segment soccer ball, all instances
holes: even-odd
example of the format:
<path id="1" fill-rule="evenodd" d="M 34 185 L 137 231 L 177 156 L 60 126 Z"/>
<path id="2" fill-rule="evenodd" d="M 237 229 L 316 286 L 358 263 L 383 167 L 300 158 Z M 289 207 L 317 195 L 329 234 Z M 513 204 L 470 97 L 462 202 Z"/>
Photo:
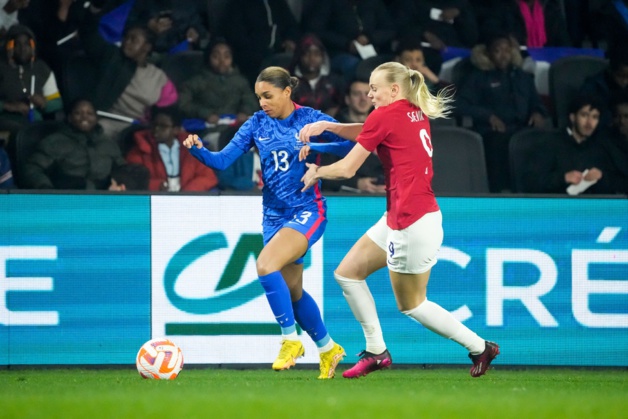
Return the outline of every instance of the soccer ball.
<path id="1" fill-rule="evenodd" d="M 183 356 L 179 347 L 169 339 L 163 338 L 156 338 L 148 341 L 141 346 L 136 358 L 136 366 L 139 373 L 143 378 L 152 379 L 172 380 L 176 378 L 183 367 Z"/>

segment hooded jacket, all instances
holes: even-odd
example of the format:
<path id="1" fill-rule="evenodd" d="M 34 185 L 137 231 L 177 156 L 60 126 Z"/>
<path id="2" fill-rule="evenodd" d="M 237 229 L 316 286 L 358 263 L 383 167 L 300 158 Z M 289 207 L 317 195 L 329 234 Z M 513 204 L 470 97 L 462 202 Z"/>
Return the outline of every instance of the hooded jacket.
<path id="1" fill-rule="evenodd" d="M 150 172 L 149 190 L 154 191 L 159 191 L 164 183 L 167 183 L 168 177 L 165 166 L 160 153 L 157 143 L 150 129 L 137 131 L 134 135 L 135 146 L 131 148 L 126 157 L 127 162 L 141 164 L 147 167 Z M 176 139 L 180 144 L 180 179 L 181 191 L 207 191 L 217 186 L 218 182 L 216 175 L 212 169 L 204 165 L 191 155 L 187 148 L 182 143 L 187 136 L 187 132 L 181 131 Z"/>

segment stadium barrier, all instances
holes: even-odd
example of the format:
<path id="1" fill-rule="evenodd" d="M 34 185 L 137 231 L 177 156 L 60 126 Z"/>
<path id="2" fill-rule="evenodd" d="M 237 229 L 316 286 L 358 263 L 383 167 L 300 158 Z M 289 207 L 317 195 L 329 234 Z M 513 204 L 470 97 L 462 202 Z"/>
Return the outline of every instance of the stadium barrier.
<path id="1" fill-rule="evenodd" d="M 132 364 L 140 344 L 153 337 L 167 336 L 181 346 L 188 364 L 269 364 L 279 349 L 279 329 L 256 279 L 255 258 L 261 248 L 261 196 L 52 194 L 0 193 L 0 213 L 4 224 L 0 232 L 0 365 L 85 365 Z M 430 280 L 429 296 L 482 336 L 501 343 L 501 365 L 628 366 L 628 200 L 603 198 L 439 197 L 444 220 L 445 240 Z M 333 270 L 356 239 L 381 216 L 385 208 L 384 197 L 328 197 L 329 222 L 326 233 L 305 258 L 304 286 L 320 305 L 331 335 L 347 349 L 346 362 L 353 362 L 364 345 L 362 334 L 333 278 Z M 368 280 L 379 310 L 386 341 L 397 364 L 460 364 L 468 362 L 464 349 L 422 328 L 397 311 L 386 271 L 380 271 Z M 305 334 L 306 363 L 318 363 L 317 350 Z"/>

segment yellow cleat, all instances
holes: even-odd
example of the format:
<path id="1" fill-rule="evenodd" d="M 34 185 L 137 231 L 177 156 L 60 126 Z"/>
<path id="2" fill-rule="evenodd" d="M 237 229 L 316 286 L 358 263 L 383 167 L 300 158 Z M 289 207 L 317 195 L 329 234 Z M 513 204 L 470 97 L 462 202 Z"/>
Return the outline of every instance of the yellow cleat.
<path id="1" fill-rule="evenodd" d="M 346 354 L 344 350 L 341 346 L 336 343 L 335 342 L 333 348 L 326 352 L 320 354 L 320 374 L 318 379 L 329 379 L 334 378 L 335 374 L 335 370 L 339 362 L 343 359 Z"/>
<path id="2" fill-rule="evenodd" d="M 283 339 L 281 348 L 278 356 L 272 365 L 272 369 L 277 371 L 284 370 L 288 369 L 295 365 L 296 359 L 302 357 L 305 353 L 303 345 L 300 341 L 284 340 Z"/>

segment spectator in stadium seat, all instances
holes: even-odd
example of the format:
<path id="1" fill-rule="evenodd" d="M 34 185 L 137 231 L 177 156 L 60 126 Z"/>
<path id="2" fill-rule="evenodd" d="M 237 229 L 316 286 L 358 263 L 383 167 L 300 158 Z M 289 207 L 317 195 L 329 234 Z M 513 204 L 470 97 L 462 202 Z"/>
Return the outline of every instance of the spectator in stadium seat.
<path id="1" fill-rule="evenodd" d="M 130 26 L 125 29 L 122 41 L 122 46 L 118 47 L 105 41 L 99 32 L 98 25 L 101 10 L 92 5 L 79 24 L 79 35 L 85 50 L 97 69 L 97 83 L 94 87 L 93 100 L 97 110 L 106 112 L 144 122 L 150 119 L 150 110 L 152 106 L 170 106 L 178 100 L 177 88 L 161 69 L 147 61 L 152 50 L 153 40 L 152 32 L 148 28 L 141 26 Z M 130 125 L 130 122 L 102 117 L 100 123 L 108 136 L 115 140 L 121 131 Z"/>
<path id="2" fill-rule="evenodd" d="M 233 64 L 232 48 L 224 38 L 214 38 L 205 52 L 205 60 L 206 66 L 201 73 L 188 80 L 184 83 L 180 93 L 179 105 L 182 115 L 187 118 L 200 118 L 209 126 L 199 134 L 213 151 L 220 149 L 219 140 L 223 134 L 231 138 L 236 129 L 252 115 L 258 108 L 254 94 L 247 80 Z"/>
<path id="3" fill-rule="evenodd" d="M 329 57 L 325 47 L 319 39 L 313 34 L 309 34 L 301 38 L 297 46 L 289 71 L 299 78 L 299 83 L 292 93 L 292 99 L 300 105 L 314 108 L 334 117 L 341 106 L 344 88 L 342 79 L 335 74 L 330 73 Z"/>
<path id="4" fill-rule="evenodd" d="M 479 34 L 476 17 L 468 0 L 395 0 L 390 8 L 396 12 L 396 21 L 399 27 L 398 34 L 400 38 L 414 37 L 429 43 L 434 50 L 443 51 L 447 46 L 472 48 L 477 42 Z"/>
<path id="5" fill-rule="evenodd" d="M 220 34 L 224 35 L 233 48 L 235 61 L 239 69 L 247 79 L 253 85 L 262 65 L 264 59 L 278 53 L 293 53 L 300 35 L 300 28 L 291 10 L 284 0 L 230 0 L 226 6 Z"/>
<path id="6" fill-rule="evenodd" d="M 578 185 L 584 181 L 592 181 L 596 182 L 585 189 L 574 194 L 583 193 L 587 194 L 614 193 L 612 171 L 613 166 L 604 144 L 608 139 L 602 131 L 598 130 L 601 104 L 598 98 L 581 96 L 575 99 L 570 107 L 569 114 L 570 126 L 559 131 L 551 131 L 546 134 L 545 146 L 537 150 L 524 175 L 527 192 L 565 194 L 568 187 Z"/>
<path id="7" fill-rule="evenodd" d="M 151 129 L 141 130 L 134 133 L 135 144 L 128 152 L 126 158 L 128 163 L 142 164 L 148 168 L 150 173 L 149 191 L 168 191 L 172 192 L 185 191 L 208 191 L 217 186 L 218 180 L 214 171 L 196 160 L 182 144 L 188 133 L 181 129 L 181 119 L 175 106 L 167 108 L 154 108 Z"/>
<path id="8" fill-rule="evenodd" d="M 190 135 L 184 142 L 194 156 L 209 167 L 222 170 L 230 165 L 253 147 L 258 148 L 264 184 L 263 191 L 263 247 L 257 258 L 256 268 L 260 283 L 264 290 L 271 309 L 281 329 L 282 340 L 280 352 L 272 367 L 276 371 L 290 369 L 304 353 L 304 347 L 296 331 L 296 324 L 306 331 L 318 348 L 320 359 L 320 379 L 330 379 L 334 377 L 336 367 L 345 355 L 344 349 L 333 340 L 327 331 L 316 302 L 303 288 L 303 257 L 311 246 L 321 237 L 326 226 L 326 204 L 318 188 L 303 194 L 301 178 L 306 169 L 305 162 L 299 160 L 299 153 L 302 147 L 298 137 L 299 130 L 307 123 L 321 120 L 334 121 L 331 117 L 311 108 L 299 106 L 291 100 L 291 92 L 299 81 L 282 68 L 275 66 L 262 70 L 255 84 L 255 92 L 262 109 L 240 127 L 233 139 L 220 152 L 212 152 L 205 148 L 197 135 Z M 320 140 L 338 141 L 352 148 L 353 144 L 334 135 L 322 136 Z"/>
<path id="9" fill-rule="evenodd" d="M 106 190 L 110 184 L 110 175 L 113 168 L 124 163 L 118 144 L 105 136 L 98 122 L 97 116 L 93 105 L 89 100 L 79 99 L 71 105 L 67 114 L 67 124 L 58 131 L 42 139 L 37 146 L 36 150 L 27 160 L 22 171 L 25 187 L 29 189 L 61 189 Z"/>
<path id="10" fill-rule="evenodd" d="M 148 191 L 149 189 L 150 173 L 147 167 L 141 164 L 124 164 L 114 168 L 111 174 L 111 183 L 109 187 L 109 191 Z"/>
<path id="11" fill-rule="evenodd" d="M 434 93 L 441 88 L 446 87 L 446 83 L 441 82 L 438 75 L 427 65 L 424 49 L 422 48 L 421 43 L 418 39 L 410 37 L 401 39 L 396 48 L 395 60 L 405 65 L 409 68 L 420 72 L 423 76 L 426 84 L 432 93 Z"/>
<path id="12" fill-rule="evenodd" d="M 153 52 L 160 54 L 174 53 L 186 50 L 200 50 L 202 45 L 205 45 L 209 38 L 206 3 L 196 0 L 183 2 L 170 0 L 144 0 L 135 2 L 128 16 L 127 25 L 132 26 L 146 26 L 152 31 L 154 39 Z"/>
<path id="13" fill-rule="evenodd" d="M 28 27 L 21 25 L 16 25 L 11 28 L 7 34 L 5 46 L 5 58 L 0 61 L 0 118 L 2 126 L 14 134 L 22 127 L 30 122 L 39 121 L 45 118 L 53 118 L 56 113 L 62 110 L 63 104 L 54 74 L 46 63 L 37 57 L 36 50 L 36 43 L 34 35 Z"/>
<path id="14" fill-rule="evenodd" d="M 628 194 L 628 92 L 624 92 L 615 96 L 612 104 L 613 118 L 613 123 L 608 133 L 608 141 L 604 141 L 603 145 L 606 149 L 609 155 L 613 165 L 610 171 L 611 181 L 613 191 L 620 193 Z"/>
<path id="15" fill-rule="evenodd" d="M 493 34 L 497 32 L 505 32 L 513 34 L 519 44 L 531 48 L 554 47 L 567 47 L 572 45 L 562 8 L 559 0 L 492 0 L 490 12 L 483 16 L 484 20 L 479 22 L 481 41 L 486 40 Z"/>
<path id="16" fill-rule="evenodd" d="M 474 47 L 471 60 L 475 68 L 464 80 L 457 93 L 455 113 L 460 117 L 470 116 L 473 120 L 473 129 L 483 136 L 490 191 L 496 193 L 511 189 L 508 157 L 510 137 L 516 132 L 527 127 L 543 127 L 548 114 L 536 89 L 532 75 L 523 71 L 520 67 L 522 60 L 517 43 L 507 34 L 496 34 L 486 44 Z"/>
<path id="17" fill-rule="evenodd" d="M 376 153 L 372 153 L 367 158 L 364 163 L 357 171 L 355 176 L 351 178 L 334 180 L 328 179 L 323 180 L 322 187 L 323 191 L 369 193 L 385 193 L 384 174 L 384 170 L 381 162 Z M 354 80 L 349 86 L 344 97 L 345 105 L 340 111 L 335 119 L 342 123 L 363 123 L 373 108 L 371 100 L 368 96 L 370 88 L 367 81 Z M 320 165 L 329 165 L 334 163 L 340 159 L 339 157 L 331 154 L 321 154 Z"/>
<path id="18" fill-rule="evenodd" d="M 628 47 L 621 45 L 612 48 L 608 51 L 609 63 L 608 68 L 594 75 L 588 77 L 583 83 L 580 89 L 581 95 L 598 97 L 601 101 L 601 125 L 605 127 L 609 126 L 613 121 L 611 105 L 619 96 L 628 94 Z"/>
<path id="19" fill-rule="evenodd" d="M 309 16 L 303 16 L 303 26 L 307 31 L 316 34 L 326 47 L 331 59 L 332 71 L 341 74 L 347 82 L 354 78 L 356 67 L 362 59 L 356 47 L 356 43 L 362 46 L 372 45 L 378 55 L 390 54 L 392 47 L 392 42 L 396 35 L 396 27 L 385 4 L 382 0 L 320 0 L 311 10 Z"/>

